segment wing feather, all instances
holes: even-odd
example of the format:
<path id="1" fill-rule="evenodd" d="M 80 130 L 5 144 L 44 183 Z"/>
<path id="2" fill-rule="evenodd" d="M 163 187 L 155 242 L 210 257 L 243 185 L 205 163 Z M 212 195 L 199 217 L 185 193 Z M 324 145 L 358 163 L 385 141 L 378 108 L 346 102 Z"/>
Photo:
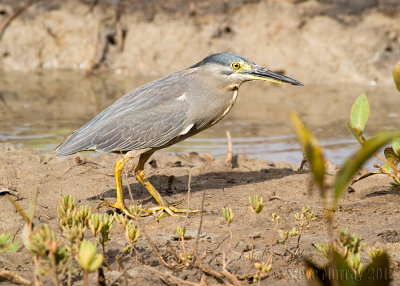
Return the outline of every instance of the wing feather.
<path id="1" fill-rule="evenodd" d="M 188 124 L 187 114 L 189 107 L 187 100 L 175 100 L 186 91 L 188 81 L 182 80 L 182 76 L 179 72 L 152 82 L 140 87 L 126 94 L 99 114 L 93 119 L 70 135 L 56 150 L 58 156 L 67 156 L 83 150 L 95 150 L 103 152 L 112 152 L 136 150 L 161 147 L 167 144 L 177 136 Z"/>

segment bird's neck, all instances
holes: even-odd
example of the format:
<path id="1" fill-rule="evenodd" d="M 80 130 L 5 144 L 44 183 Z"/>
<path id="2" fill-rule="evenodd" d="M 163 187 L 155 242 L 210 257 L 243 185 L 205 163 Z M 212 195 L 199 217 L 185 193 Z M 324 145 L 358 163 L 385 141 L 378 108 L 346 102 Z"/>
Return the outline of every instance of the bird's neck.
<path id="1" fill-rule="evenodd" d="M 231 104 L 232 106 L 235 102 L 237 98 L 239 86 L 238 84 L 234 84 L 234 85 L 229 86 L 230 91 L 234 93 L 233 94 L 231 100 Z"/>

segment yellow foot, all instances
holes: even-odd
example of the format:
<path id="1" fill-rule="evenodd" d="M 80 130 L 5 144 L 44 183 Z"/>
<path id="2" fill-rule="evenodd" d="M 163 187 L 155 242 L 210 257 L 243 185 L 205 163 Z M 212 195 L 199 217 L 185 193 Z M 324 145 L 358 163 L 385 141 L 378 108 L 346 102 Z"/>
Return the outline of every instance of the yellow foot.
<path id="1" fill-rule="evenodd" d="M 118 202 L 114 203 L 110 203 L 105 201 L 102 201 L 101 204 L 103 206 L 108 206 L 119 210 L 123 213 L 130 218 L 135 218 L 135 217 L 124 205 L 124 204 Z M 144 213 L 140 216 L 148 216 L 151 214 L 149 213 Z"/>
<path id="2" fill-rule="evenodd" d="M 161 213 L 165 211 L 167 213 L 171 216 L 179 216 L 179 213 L 198 213 L 201 211 L 200 210 L 180 209 L 174 207 L 182 202 L 177 202 L 179 203 L 170 204 L 166 203 L 166 204 L 155 207 L 145 210 L 142 211 L 147 214 L 149 214 L 147 215 L 153 214 L 157 216 L 161 214 Z"/>
<path id="3" fill-rule="evenodd" d="M 201 210 L 179 209 L 174 207 L 182 203 L 182 201 L 180 201 L 175 203 L 170 203 L 166 202 L 165 204 L 155 207 L 148 209 L 143 209 L 142 212 L 141 216 L 148 216 L 153 214 L 157 216 L 158 216 L 163 212 L 165 211 L 167 213 L 171 216 L 180 216 L 176 213 L 199 213 L 200 211 Z M 110 203 L 102 200 L 101 205 L 104 206 L 108 206 L 117 209 L 121 211 L 126 215 L 131 218 L 135 218 L 135 216 L 122 204 L 117 202 L 115 203 Z"/>
<path id="4" fill-rule="evenodd" d="M 180 216 L 176 213 L 198 213 L 201 211 L 200 210 L 180 209 L 174 207 L 182 203 L 182 200 L 174 203 L 170 203 L 166 201 L 163 200 L 164 202 L 158 206 L 149 209 L 143 210 L 143 212 L 150 215 L 151 214 L 158 216 L 165 211 L 167 213 L 171 216 Z"/>

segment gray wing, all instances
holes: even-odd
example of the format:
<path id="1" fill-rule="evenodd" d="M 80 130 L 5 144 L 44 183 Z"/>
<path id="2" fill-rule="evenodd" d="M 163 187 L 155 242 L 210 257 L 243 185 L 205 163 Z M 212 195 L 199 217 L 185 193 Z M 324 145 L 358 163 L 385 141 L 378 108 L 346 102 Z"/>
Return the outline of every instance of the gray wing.
<path id="1" fill-rule="evenodd" d="M 186 81 L 182 78 L 182 74 L 178 72 L 147 84 L 132 91 L 122 97 L 68 137 L 66 141 L 59 146 L 56 150 L 57 156 L 67 156 L 83 150 L 95 150 L 103 152 L 123 152 L 148 148 L 154 148 L 161 147 L 165 145 L 180 134 L 190 123 L 187 121 L 186 116 L 189 106 L 187 100 L 177 100 L 187 89 Z"/>

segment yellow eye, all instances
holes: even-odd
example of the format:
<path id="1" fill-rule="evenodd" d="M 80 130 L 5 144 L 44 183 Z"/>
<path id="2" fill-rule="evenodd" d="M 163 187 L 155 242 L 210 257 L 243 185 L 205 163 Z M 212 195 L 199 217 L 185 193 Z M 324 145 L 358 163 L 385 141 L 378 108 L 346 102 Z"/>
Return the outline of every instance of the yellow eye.
<path id="1" fill-rule="evenodd" d="M 233 63 L 232 66 L 235 70 L 238 70 L 240 68 L 240 64 L 238 63 Z"/>

